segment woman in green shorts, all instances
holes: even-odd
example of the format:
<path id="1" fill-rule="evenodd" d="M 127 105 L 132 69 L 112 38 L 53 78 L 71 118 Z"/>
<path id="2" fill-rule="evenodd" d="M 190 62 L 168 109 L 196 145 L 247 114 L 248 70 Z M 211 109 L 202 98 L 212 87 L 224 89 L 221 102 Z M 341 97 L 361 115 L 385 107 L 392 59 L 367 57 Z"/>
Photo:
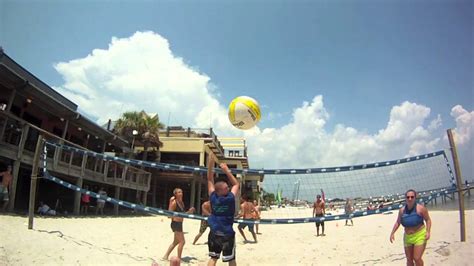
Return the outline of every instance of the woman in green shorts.
<path id="1" fill-rule="evenodd" d="M 404 239 L 404 243 L 407 265 L 423 265 L 422 256 L 426 246 L 427 241 L 430 237 L 431 221 L 428 211 L 423 205 L 416 203 L 416 190 L 410 189 L 405 193 L 406 199 L 406 205 L 399 210 L 398 216 L 390 236 L 390 240 L 393 244 L 395 238 L 394 235 L 400 225 L 403 225 L 405 229 Z"/>

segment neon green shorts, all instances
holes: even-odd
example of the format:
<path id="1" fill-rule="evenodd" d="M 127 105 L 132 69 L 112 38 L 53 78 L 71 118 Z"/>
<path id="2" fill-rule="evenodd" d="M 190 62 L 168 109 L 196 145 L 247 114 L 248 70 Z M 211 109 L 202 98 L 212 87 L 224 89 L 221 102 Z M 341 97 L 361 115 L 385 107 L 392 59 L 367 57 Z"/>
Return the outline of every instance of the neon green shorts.
<path id="1" fill-rule="evenodd" d="M 426 227 L 423 227 L 422 229 L 412 234 L 404 234 L 404 245 L 405 247 L 412 246 L 412 245 L 417 246 L 422 245 L 426 243 Z"/>

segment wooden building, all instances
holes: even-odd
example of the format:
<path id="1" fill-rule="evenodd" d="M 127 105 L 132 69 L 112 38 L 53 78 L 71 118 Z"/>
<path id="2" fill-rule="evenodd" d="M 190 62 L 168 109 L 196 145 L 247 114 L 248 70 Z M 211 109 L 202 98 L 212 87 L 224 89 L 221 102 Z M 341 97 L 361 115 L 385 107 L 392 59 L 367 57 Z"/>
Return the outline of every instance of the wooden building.
<path id="1" fill-rule="evenodd" d="M 42 135 L 47 141 L 64 144 L 96 152 L 120 153 L 124 149 L 130 148 L 130 143 L 98 125 L 82 115 L 77 110 L 77 105 L 61 95 L 17 63 L 0 49 L 0 171 L 4 171 L 9 164 L 13 169 L 13 183 L 10 193 L 9 210 L 25 211 L 28 207 L 31 168 L 33 155 L 38 136 Z M 136 193 L 149 191 L 150 186 L 151 173 L 134 167 L 115 162 L 106 162 L 100 159 L 83 156 L 73 152 L 67 152 L 60 149 L 48 150 L 47 165 L 49 170 L 53 175 L 83 187 L 87 185 L 90 190 L 97 191 L 100 187 L 104 187 L 110 196 L 133 201 Z M 52 207 L 59 203 L 65 211 L 79 214 L 80 198 L 80 193 L 66 189 L 46 180 L 40 180 L 37 196 L 37 201 L 42 200 Z M 146 201 L 146 196 L 143 196 L 142 201 Z M 113 210 L 118 213 L 118 206 Z"/>

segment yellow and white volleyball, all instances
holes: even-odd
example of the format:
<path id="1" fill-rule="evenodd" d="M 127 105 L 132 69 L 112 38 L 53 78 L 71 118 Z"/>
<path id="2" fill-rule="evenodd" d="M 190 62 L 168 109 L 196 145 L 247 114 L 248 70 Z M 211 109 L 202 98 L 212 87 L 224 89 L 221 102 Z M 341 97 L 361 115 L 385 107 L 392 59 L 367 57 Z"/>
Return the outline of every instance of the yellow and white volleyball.
<path id="1" fill-rule="evenodd" d="M 261 115 L 260 108 L 258 102 L 254 99 L 250 97 L 244 96 L 239 96 L 232 100 L 229 106 L 228 112 L 228 116 L 230 121 L 233 126 L 239 129 L 246 130 L 251 128 L 255 126 L 259 122 Z"/>

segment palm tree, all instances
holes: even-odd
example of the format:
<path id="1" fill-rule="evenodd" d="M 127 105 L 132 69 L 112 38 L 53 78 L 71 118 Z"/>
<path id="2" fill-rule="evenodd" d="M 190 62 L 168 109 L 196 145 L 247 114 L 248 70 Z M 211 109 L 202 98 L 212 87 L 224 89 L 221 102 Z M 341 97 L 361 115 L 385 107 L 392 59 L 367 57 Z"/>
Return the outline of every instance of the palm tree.
<path id="1" fill-rule="evenodd" d="M 150 116 L 144 111 L 137 112 L 135 111 L 132 112 L 127 112 L 123 113 L 121 118 L 118 119 L 115 125 L 114 130 L 117 134 L 129 140 L 135 139 L 135 141 L 142 143 L 144 150 L 143 159 L 147 161 L 148 155 L 148 149 L 150 146 L 157 149 L 159 154 L 159 149 L 162 145 L 159 139 L 159 130 L 164 128 L 164 126 L 159 120 L 159 115 Z M 134 131 L 138 132 L 135 137 Z"/>
<path id="2" fill-rule="evenodd" d="M 160 147 L 162 147 L 162 143 L 159 139 L 159 130 L 164 128 L 164 124 L 159 121 L 159 115 L 150 116 L 143 110 L 139 112 L 136 111 L 123 113 L 121 118 L 119 118 L 114 127 L 114 132 L 128 140 L 133 142 L 134 141 L 139 142 L 143 144 L 143 153 L 142 160 L 148 160 L 148 148 L 151 146 L 156 153 L 155 160 L 160 161 Z M 153 198 L 152 203 L 155 207 L 156 199 L 156 180 L 152 180 L 152 196 Z"/>

